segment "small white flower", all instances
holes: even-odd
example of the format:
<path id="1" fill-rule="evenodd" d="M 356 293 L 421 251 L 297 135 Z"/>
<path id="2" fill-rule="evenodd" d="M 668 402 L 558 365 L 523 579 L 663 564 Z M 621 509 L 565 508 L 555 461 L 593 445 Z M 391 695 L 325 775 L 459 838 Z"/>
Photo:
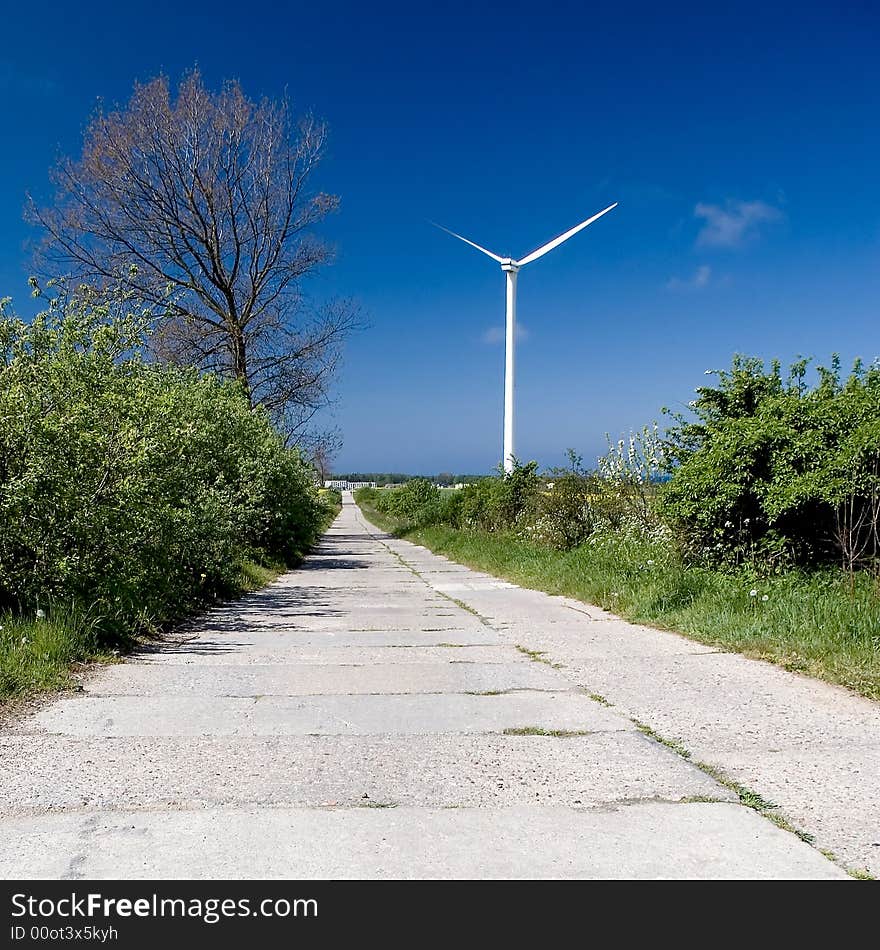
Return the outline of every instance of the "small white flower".
<path id="1" fill-rule="evenodd" d="M 40 609 L 39 608 L 36 612 L 36 618 L 39 619 L 44 619 L 46 616 L 44 610 Z"/>
<path id="2" fill-rule="evenodd" d="M 646 563 L 650 566 L 654 564 L 654 560 L 652 559 L 648 559 Z"/>
<path id="3" fill-rule="evenodd" d="M 751 589 L 749 593 L 749 596 L 753 598 L 757 596 L 758 592 L 756 589 Z"/>
<path id="4" fill-rule="evenodd" d="M 724 523 L 724 527 L 729 528 L 733 526 L 732 523 L 733 522 L 727 521 Z"/>
<path id="5" fill-rule="evenodd" d="M 769 596 L 766 594 L 764 594 L 761 598 L 762 602 L 766 602 L 769 600 Z"/>

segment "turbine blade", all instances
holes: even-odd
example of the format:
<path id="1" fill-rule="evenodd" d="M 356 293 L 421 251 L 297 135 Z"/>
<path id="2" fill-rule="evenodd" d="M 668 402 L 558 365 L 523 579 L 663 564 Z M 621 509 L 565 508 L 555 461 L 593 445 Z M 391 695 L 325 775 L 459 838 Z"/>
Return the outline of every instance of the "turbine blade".
<path id="1" fill-rule="evenodd" d="M 555 248 L 617 206 L 617 201 L 615 203 L 555 238 L 546 244 L 540 247 L 522 259 L 516 262 L 520 266 L 527 264 L 539 258 Z"/>
<path id="2" fill-rule="evenodd" d="M 459 239 L 480 251 L 501 264 L 503 258 L 462 236 L 434 222 L 428 222 L 449 234 Z"/>

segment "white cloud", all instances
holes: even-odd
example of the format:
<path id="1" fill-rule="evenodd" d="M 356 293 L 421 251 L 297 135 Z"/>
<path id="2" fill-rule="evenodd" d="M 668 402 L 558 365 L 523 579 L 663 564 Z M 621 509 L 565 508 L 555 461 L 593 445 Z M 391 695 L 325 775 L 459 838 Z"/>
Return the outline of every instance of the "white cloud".
<path id="1" fill-rule="evenodd" d="M 685 279 L 673 277 L 668 280 L 666 285 L 667 289 L 673 290 L 701 289 L 708 286 L 712 279 L 712 268 L 708 265 L 700 265 L 690 278 Z"/>
<path id="2" fill-rule="evenodd" d="M 506 334 L 505 326 L 495 326 L 489 328 L 482 334 L 482 342 L 493 345 L 505 342 Z M 517 342 L 522 342 L 530 338 L 530 333 L 523 323 L 517 323 L 515 330 L 515 338 Z"/>
<path id="3" fill-rule="evenodd" d="M 694 211 L 695 216 L 706 221 L 698 234 L 696 243 L 698 247 L 736 247 L 757 235 L 762 225 L 780 220 L 784 216 L 780 209 L 759 200 L 745 202 L 732 200 L 728 200 L 724 206 L 702 203 L 697 204 Z"/>

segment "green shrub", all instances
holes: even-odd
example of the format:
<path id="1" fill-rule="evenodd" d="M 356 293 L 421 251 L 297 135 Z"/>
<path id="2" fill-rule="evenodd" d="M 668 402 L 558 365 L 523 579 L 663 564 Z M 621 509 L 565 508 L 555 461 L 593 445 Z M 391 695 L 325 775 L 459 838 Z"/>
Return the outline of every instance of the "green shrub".
<path id="1" fill-rule="evenodd" d="M 145 362 L 139 355 L 148 327 L 125 296 L 100 300 L 85 290 L 61 296 L 29 324 L 0 311 L 0 588 L 0 608 L 28 614 L 66 604 L 81 605 L 104 631 L 123 633 L 141 624 L 163 622 L 238 587 L 242 558 L 292 563 L 306 551 L 321 528 L 323 516 L 310 470 L 297 452 L 287 449 L 262 409 L 252 408 L 240 385 L 194 371 Z"/>
<path id="2" fill-rule="evenodd" d="M 672 478 L 662 493 L 662 509 L 689 551 L 705 553 L 720 561 L 765 563 L 770 566 L 838 561 L 851 570 L 877 561 L 880 543 L 880 367 L 856 365 L 848 379 L 842 381 L 836 360 L 830 369 L 819 368 L 817 385 L 806 384 L 806 360 L 795 364 L 784 381 L 777 362 L 768 371 L 760 360 L 737 357 L 730 372 L 718 372 L 719 386 L 701 388 L 692 406 L 695 422 L 678 417 L 668 436 Z"/>
<path id="3" fill-rule="evenodd" d="M 538 511 L 540 503 L 540 479 L 537 473 L 537 463 L 533 461 L 523 465 L 515 462 L 513 470 L 508 473 L 501 473 L 498 477 L 481 479 L 461 489 L 461 499 L 452 510 L 458 520 L 455 526 L 494 531 L 518 528 L 522 529 L 531 524 Z"/>
<path id="4" fill-rule="evenodd" d="M 463 501 L 463 490 L 450 490 L 441 493 L 439 501 L 434 511 L 435 515 L 436 523 L 444 524 L 452 526 L 458 526 L 461 522 L 461 513 Z"/>
<path id="5" fill-rule="evenodd" d="M 389 511 L 410 523 L 425 520 L 430 520 L 434 514 L 440 498 L 440 490 L 425 478 L 416 478 L 406 482 L 403 486 L 388 491 L 386 497 Z"/>
<path id="6" fill-rule="evenodd" d="M 547 488 L 539 497 L 535 522 L 526 530 L 532 539 L 560 550 L 569 550 L 583 543 L 594 531 L 596 524 L 596 505 L 601 489 L 598 478 L 583 470 L 582 459 L 569 449 L 569 468 L 552 470 Z"/>

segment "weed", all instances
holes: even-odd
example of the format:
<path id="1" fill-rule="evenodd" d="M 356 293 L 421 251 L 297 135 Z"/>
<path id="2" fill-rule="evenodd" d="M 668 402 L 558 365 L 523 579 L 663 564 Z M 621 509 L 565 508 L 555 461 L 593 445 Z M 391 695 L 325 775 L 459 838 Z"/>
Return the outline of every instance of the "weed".
<path id="1" fill-rule="evenodd" d="M 667 739 L 659 734 L 649 726 L 637 720 L 633 719 L 634 725 L 644 734 L 675 752 L 682 757 L 689 760 L 691 756 L 691 754 L 682 743 L 674 739 Z"/>
<path id="2" fill-rule="evenodd" d="M 534 726 L 522 727 L 508 728 L 504 729 L 502 734 L 508 736 L 542 736 L 560 738 L 564 738 L 586 736 L 590 734 L 588 731 L 574 730 L 546 729 L 542 727 Z"/>
<path id="3" fill-rule="evenodd" d="M 546 651 L 535 651 L 519 644 L 515 644 L 516 649 L 528 657 L 531 661 L 542 663 L 555 669 L 559 669 L 563 668 L 563 664 L 555 663 L 546 658 Z"/>

